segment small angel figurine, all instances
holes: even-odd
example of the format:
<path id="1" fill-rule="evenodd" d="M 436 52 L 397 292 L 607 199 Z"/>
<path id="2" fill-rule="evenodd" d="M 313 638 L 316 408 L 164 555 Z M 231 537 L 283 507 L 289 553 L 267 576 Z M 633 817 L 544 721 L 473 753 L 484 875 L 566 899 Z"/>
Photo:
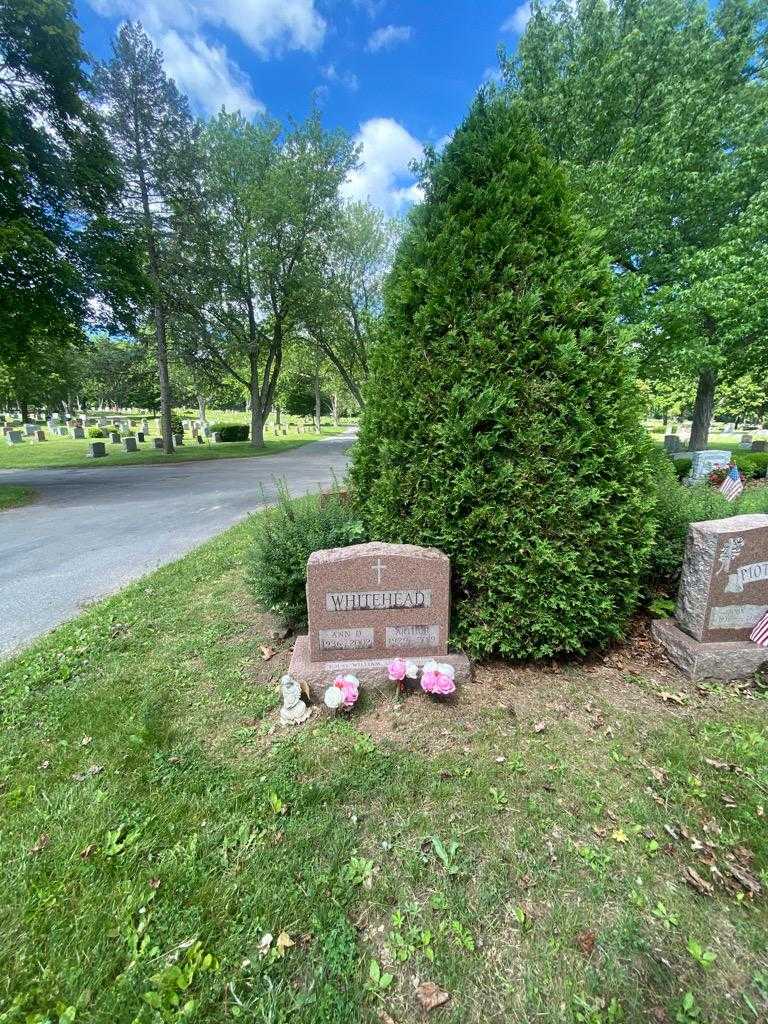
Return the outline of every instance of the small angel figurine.
<path id="1" fill-rule="evenodd" d="M 303 723 L 310 715 L 310 710 L 302 699 L 300 684 L 286 673 L 281 679 L 281 686 L 283 703 L 280 712 L 280 720 L 282 725 L 297 725 Z"/>

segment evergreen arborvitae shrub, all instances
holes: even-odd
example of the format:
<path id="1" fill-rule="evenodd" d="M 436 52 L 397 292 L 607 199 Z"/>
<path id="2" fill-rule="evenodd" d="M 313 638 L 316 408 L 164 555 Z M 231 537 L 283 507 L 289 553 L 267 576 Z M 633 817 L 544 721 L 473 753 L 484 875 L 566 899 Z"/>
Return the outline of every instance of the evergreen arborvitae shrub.
<path id="1" fill-rule="evenodd" d="M 381 338 L 372 355 L 366 400 L 352 473 L 367 534 L 374 540 L 434 545 L 452 557 L 455 640 L 470 654 L 525 658 L 584 651 L 619 637 L 638 599 L 639 579 L 653 534 L 647 456 L 651 443 L 640 424 L 638 393 L 619 341 L 610 272 L 593 230 L 576 215 L 563 174 L 553 166 L 517 108 L 507 101 L 481 96 L 441 157 L 430 157 L 424 170 L 426 201 L 415 211 L 388 281 Z"/>

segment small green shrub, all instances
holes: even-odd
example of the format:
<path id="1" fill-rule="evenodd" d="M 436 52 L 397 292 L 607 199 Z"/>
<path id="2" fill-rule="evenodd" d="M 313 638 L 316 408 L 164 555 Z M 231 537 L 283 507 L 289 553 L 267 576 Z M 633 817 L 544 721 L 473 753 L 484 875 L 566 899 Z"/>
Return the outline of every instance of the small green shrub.
<path id="1" fill-rule="evenodd" d="M 656 502 L 653 515 L 656 525 L 656 533 L 646 570 L 647 587 L 660 586 L 672 592 L 679 579 L 689 523 L 738 515 L 768 512 L 768 487 L 751 487 L 736 502 L 729 502 L 716 488 L 704 482 L 689 486 L 681 485 L 674 474 L 678 466 L 659 452 L 655 461 L 655 473 L 653 487 Z"/>
<path id="2" fill-rule="evenodd" d="M 183 423 L 181 417 L 175 414 L 171 414 L 171 430 L 173 436 L 184 435 L 184 430 Z"/>
<path id="3" fill-rule="evenodd" d="M 260 605 L 281 615 L 292 629 L 305 627 L 307 621 L 305 589 L 307 560 L 312 551 L 362 542 L 366 539 L 353 507 L 337 492 L 321 500 L 319 495 L 291 501 L 286 489 L 281 489 L 278 504 L 258 517 L 254 539 L 247 567 L 247 579 L 253 594 Z"/>
<path id="4" fill-rule="evenodd" d="M 105 435 L 104 431 L 98 426 L 90 426 L 87 431 L 87 436 L 90 438 L 103 438 Z"/>
<path id="5" fill-rule="evenodd" d="M 249 426 L 244 424 L 236 424 L 214 423 L 211 428 L 213 433 L 219 433 L 222 442 L 236 442 L 247 441 L 249 438 Z"/>
<path id="6" fill-rule="evenodd" d="M 768 453 L 748 452 L 743 453 L 736 451 L 733 456 L 733 461 L 744 475 L 748 479 L 757 479 L 764 478 L 768 469 Z"/>
<path id="7" fill-rule="evenodd" d="M 688 476 L 692 466 L 692 458 L 679 458 L 671 461 L 678 480 L 681 480 Z"/>

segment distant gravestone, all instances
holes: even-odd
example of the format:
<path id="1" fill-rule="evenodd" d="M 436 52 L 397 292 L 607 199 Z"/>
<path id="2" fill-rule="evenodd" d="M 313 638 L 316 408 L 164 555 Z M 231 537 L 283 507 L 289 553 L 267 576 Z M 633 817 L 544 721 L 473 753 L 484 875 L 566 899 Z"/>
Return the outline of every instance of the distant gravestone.
<path id="1" fill-rule="evenodd" d="M 751 449 L 752 452 L 761 453 L 765 453 L 768 449 L 768 441 L 764 440 L 756 440 L 752 442 Z"/>
<path id="2" fill-rule="evenodd" d="M 136 438 L 139 443 L 144 443 L 145 441 L 145 432 L 143 431 L 138 431 L 136 435 Z"/>
<path id="3" fill-rule="evenodd" d="M 32 436 L 32 440 L 36 442 L 42 442 L 46 440 L 46 435 L 43 429 L 38 429 Z"/>
<path id="4" fill-rule="evenodd" d="M 199 445 L 203 445 L 205 443 L 203 438 L 200 434 L 196 434 L 195 437 L 196 440 Z"/>
<path id="5" fill-rule="evenodd" d="M 106 456 L 106 444 L 102 441 L 94 441 L 89 444 L 89 448 L 88 457 L 93 458 L 97 458 Z"/>
<path id="6" fill-rule="evenodd" d="M 109 424 L 108 423 L 107 419 L 104 417 L 100 417 L 98 421 L 98 425 L 101 427 L 105 427 Z"/>
<path id="7" fill-rule="evenodd" d="M 109 435 L 110 442 L 113 444 L 119 444 L 121 439 L 119 433 L 115 431 L 111 431 Z"/>
<path id="8" fill-rule="evenodd" d="M 667 451 L 671 453 L 676 453 L 682 450 L 682 442 L 677 434 L 670 434 L 665 436 L 664 441 L 664 446 Z"/>
<path id="9" fill-rule="evenodd" d="M 37 429 L 36 424 L 24 423 L 24 428 L 26 436 L 30 436 L 34 435 Z"/>
<path id="10" fill-rule="evenodd" d="M 84 439 L 85 435 L 85 432 L 83 428 L 79 426 L 73 427 L 73 437 L 76 439 Z"/>
<path id="11" fill-rule="evenodd" d="M 56 431 L 57 435 L 62 437 L 66 437 L 70 436 L 69 432 L 69 428 L 66 426 L 59 426 Z"/>
<path id="12" fill-rule="evenodd" d="M 204 437 L 209 438 L 212 433 L 211 429 L 209 425 L 205 424 L 202 428 L 202 433 Z"/>
<path id="13" fill-rule="evenodd" d="M 692 678 L 739 678 L 750 674 L 768 661 L 768 650 L 749 641 L 750 632 L 768 610 L 768 515 L 758 514 L 692 523 L 687 536 L 683 569 L 674 620 L 661 620 L 654 623 L 653 632 L 674 662 Z"/>
<path id="14" fill-rule="evenodd" d="M 746 433 L 742 435 L 740 443 L 740 447 L 744 449 L 748 449 L 751 445 L 753 440 L 752 435 Z"/>
<path id="15" fill-rule="evenodd" d="M 180 447 L 184 444 L 183 438 L 183 434 L 178 434 L 174 436 L 174 442 L 175 446 Z"/>
<path id="16" fill-rule="evenodd" d="M 212 439 L 213 443 L 217 444 L 222 443 L 221 433 L 217 431 L 212 433 Z"/>
<path id="17" fill-rule="evenodd" d="M 162 437 L 156 437 L 153 439 L 154 449 L 164 449 L 164 442 Z"/>
<path id="18" fill-rule="evenodd" d="M 309 635 L 297 639 L 288 673 L 319 693 L 335 672 L 352 673 L 373 686 L 387 685 L 386 665 L 394 658 L 432 659 L 436 657 L 455 666 L 457 679 L 469 677 L 469 662 L 463 655 L 447 655 L 450 604 L 449 590 L 450 566 L 448 557 L 436 549 L 394 544 L 370 543 L 313 552 L 308 561 L 306 585 Z"/>
<path id="19" fill-rule="evenodd" d="M 23 443 L 23 440 L 21 431 L 12 429 L 6 432 L 6 440 L 9 445 L 14 445 Z"/>
<path id="20" fill-rule="evenodd" d="M 690 453 L 692 460 L 692 466 L 689 480 L 693 482 L 705 479 L 714 469 L 729 465 L 732 455 L 729 450 L 706 450 Z"/>
<path id="21" fill-rule="evenodd" d="M 145 419 L 141 421 L 140 428 L 141 431 L 145 436 L 149 434 L 149 426 L 148 421 Z"/>
<path id="22" fill-rule="evenodd" d="M 129 453 L 133 453 L 137 451 L 137 439 L 133 436 L 128 436 L 123 439 L 123 447 L 125 452 Z"/>

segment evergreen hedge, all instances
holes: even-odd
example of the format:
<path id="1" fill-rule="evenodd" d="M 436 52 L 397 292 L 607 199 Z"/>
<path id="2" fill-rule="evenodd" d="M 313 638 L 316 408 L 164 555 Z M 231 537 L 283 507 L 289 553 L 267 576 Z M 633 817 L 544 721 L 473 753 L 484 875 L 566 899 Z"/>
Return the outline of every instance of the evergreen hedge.
<path id="1" fill-rule="evenodd" d="M 652 443 L 640 425 L 638 394 L 618 339 L 610 273 L 594 232 L 575 214 L 564 176 L 549 161 L 531 129 L 509 101 L 481 96 L 441 157 L 430 155 L 424 168 L 425 201 L 415 212 L 387 284 L 382 337 L 372 354 L 369 384 L 352 473 L 366 530 L 372 539 L 433 545 L 451 555 L 454 578 L 454 640 L 473 656 L 497 654 L 525 659 L 586 650 L 619 637 L 638 599 L 639 580 L 653 534 L 648 456 Z"/>

